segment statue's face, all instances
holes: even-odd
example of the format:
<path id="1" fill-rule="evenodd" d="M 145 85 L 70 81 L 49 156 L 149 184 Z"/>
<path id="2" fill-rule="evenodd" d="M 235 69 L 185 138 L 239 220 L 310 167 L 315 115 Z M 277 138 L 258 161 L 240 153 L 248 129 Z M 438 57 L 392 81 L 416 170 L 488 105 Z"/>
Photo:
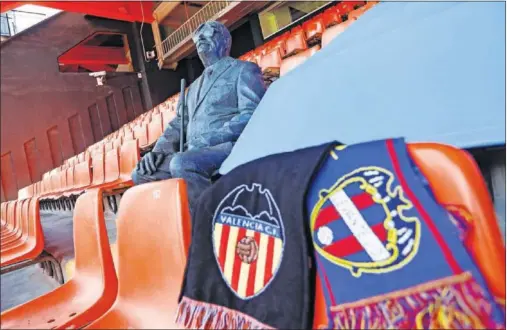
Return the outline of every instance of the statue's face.
<path id="1" fill-rule="evenodd" d="M 217 35 L 217 31 L 211 26 L 207 24 L 202 24 L 195 33 L 193 39 L 197 49 L 198 53 L 204 53 L 204 54 L 216 52 L 219 48 Z"/>
<path id="2" fill-rule="evenodd" d="M 215 26 L 212 24 L 218 25 L 218 22 L 206 22 L 208 23 L 201 24 L 195 32 L 193 36 L 193 40 L 196 46 L 198 54 L 205 66 L 209 65 L 226 56 L 230 50 L 230 36 L 224 27 L 225 31 L 221 31 L 220 26 Z"/>

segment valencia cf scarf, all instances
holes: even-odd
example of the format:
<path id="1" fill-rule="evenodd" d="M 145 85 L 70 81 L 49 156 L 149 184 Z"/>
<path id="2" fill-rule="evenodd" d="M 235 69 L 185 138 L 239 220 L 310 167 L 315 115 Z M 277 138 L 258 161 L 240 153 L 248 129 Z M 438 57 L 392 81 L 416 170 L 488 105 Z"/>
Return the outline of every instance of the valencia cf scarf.
<path id="1" fill-rule="evenodd" d="M 306 199 L 309 225 L 314 248 L 318 275 L 321 280 L 326 302 L 329 323 L 327 328 L 344 329 L 358 328 L 377 329 L 450 329 L 505 328 L 505 317 L 489 292 L 482 276 L 463 244 L 462 237 L 466 229 L 456 212 L 449 212 L 435 201 L 429 187 L 408 154 L 405 143 L 401 138 L 337 147 L 327 157 L 312 182 Z"/>
<path id="2" fill-rule="evenodd" d="M 270 328 L 303 329 L 311 327 L 313 316 L 314 285 L 311 243 L 306 219 L 305 194 L 313 174 L 323 158 L 336 144 L 328 144 L 270 156 L 242 165 L 221 178 L 201 195 L 192 225 L 192 240 L 184 278 L 177 317 L 177 323 L 187 328 L 226 329 L 266 329 Z"/>

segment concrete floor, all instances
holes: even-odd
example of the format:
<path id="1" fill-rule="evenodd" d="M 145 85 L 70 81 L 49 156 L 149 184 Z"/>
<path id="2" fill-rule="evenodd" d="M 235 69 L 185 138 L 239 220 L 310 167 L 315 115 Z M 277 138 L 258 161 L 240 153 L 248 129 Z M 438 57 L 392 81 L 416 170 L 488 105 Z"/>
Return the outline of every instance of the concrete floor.
<path id="1" fill-rule="evenodd" d="M 0 276 L 0 286 L 1 290 L 0 299 L 0 308 L 2 312 L 5 310 L 26 302 L 51 291 L 58 287 L 59 283 L 52 278 L 44 274 L 42 269 L 38 264 L 21 269 Z M 73 233 L 73 223 L 72 212 L 68 211 L 41 211 L 40 214 L 45 240 L 45 250 L 56 258 L 61 264 L 65 279 L 65 281 L 69 281 L 69 274 L 73 274 L 74 256 Z M 105 217 L 110 244 L 116 243 L 116 217 L 106 205 Z"/>

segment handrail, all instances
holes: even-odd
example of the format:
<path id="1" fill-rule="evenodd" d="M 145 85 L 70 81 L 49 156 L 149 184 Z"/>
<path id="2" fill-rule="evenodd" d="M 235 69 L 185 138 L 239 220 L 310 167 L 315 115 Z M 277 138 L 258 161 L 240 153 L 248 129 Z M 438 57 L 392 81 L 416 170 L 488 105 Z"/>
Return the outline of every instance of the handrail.
<path id="1" fill-rule="evenodd" d="M 234 1 L 210 1 L 184 23 L 170 35 L 162 41 L 162 58 L 166 59 L 174 49 L 177 49 L 178 45 L 186 41 L 199 26 L 200 24 L 218 17 L 220 13 L 230 5 Z"/>

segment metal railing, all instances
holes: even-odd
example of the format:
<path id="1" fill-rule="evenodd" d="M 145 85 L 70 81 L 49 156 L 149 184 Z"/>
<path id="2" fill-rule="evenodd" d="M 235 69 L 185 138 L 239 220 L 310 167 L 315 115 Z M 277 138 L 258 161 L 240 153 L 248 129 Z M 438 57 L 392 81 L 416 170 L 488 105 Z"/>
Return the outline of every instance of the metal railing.
<path id="1" fill-rule="evenodd" d="M 165 59 L 170 55 L 171 50 L 176 49 L 179 44 L 186 41 L 190 37 L 200 24 L 218 17 L 220 13 L 230 5 L 234 1 L 210 1 L 184 23 L 170 35 L 166 39 L 162 41 L 162 58 Z"/>

